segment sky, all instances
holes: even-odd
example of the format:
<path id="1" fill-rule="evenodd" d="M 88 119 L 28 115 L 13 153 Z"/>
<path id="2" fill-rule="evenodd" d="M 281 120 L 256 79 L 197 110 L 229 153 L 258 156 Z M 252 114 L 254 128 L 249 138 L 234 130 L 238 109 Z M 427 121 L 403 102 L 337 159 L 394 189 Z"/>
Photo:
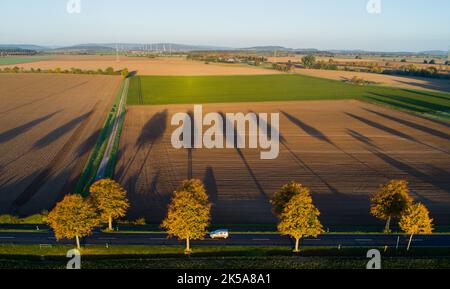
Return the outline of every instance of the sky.
<path id="1" fill-rule="evenodd" d="M 247 47 L 267 45 L 277 45 L 294 48 L 341 49 L 360 49 L 372 51 L 405 51 L 448 50 L 450 46 L 450 0 L 444 0 L 33 0 L 0 0 L 0 9 L 2 17 L 0 28 L 0 44 L 29 44 L 63 46 L 86 43 L 156 43 L 165 42 L 196 45 L 211 45 L 229 47 Z M 67 1 L 80 1 L 81 7 L 80 13 L 69 13 L 67 9 Z M 376 14 L 377 9 L 367 10 L 368 1 L 381 2 L 381 12 Z"/>

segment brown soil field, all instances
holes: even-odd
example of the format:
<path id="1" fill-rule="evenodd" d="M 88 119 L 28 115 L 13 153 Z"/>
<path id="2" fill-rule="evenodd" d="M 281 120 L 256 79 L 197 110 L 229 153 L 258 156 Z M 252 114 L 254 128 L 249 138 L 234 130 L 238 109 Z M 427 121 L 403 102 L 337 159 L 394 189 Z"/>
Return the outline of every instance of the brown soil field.
<path id="1" fill-rule="evenodd" d="M 141 75 L 234 75 L 248 75 L 271 74 L 277 73 L 276 71 L 243 65 L 237 64 L 218 64 L 212 63 L 208 64 L 198 61 L 189 61 L 182 57 L 162 57 L 153 59 L 141 57 L 121 57 L 118 63 L 115 56 L 56 56 L 49 60 L 15 65 L 13 66 L 21 67 L 28 69 L 34 68 L 51 69 L 59 68 L 64 69 L 77 68 L 89 70 L 105 69 L 112 66 L 115 70 L 119 70 L 126 68 L 130 71 L 134 71 Z"/>
<path id="2" fill-rule="evenodd" d="M 121 82 L 121 77 L 111 76 L 63 75 L 38 74 L 0 74 L 0 98 L 2 105 L 0 109 L 0 213 L 8 213 L 27 215 L 49 209 L 66 193 L 71 192 L 84 166 L 112 104 Z"/>
<path id="3" fill-rule="evenodd" d="M 345 81 L 350 79 L 356 76 L 381 85 L 410 89 L 417 89 L 435 91 L 439 91 L 450 92 L 450 80 L 414 77 L 396 76 L 361 72 L 339 71 L 329 70 L 307 69 L 297 69 L 296 72 L 300 74 L 329 79 Z"/>
<path id="4" fill-rule="evenodd" d="M 116 177 L 127 189 L 131 203 L 130 219 L 146 217 L 149 222 L 158 223 L 165 215 L 167 206 L 173 192 L 182 180 L 193 177 L 204 181 L 213 205 L 213 223 L 220 224 L 240 223 L 247 224 L 275 222 L 269 203 L 272 194 L 284 184 L 290 181 L 297 181 L 312 188 L 314 201 L 322 213 L 321 220 L 328 227 L 339 225 L 357 225 L 382 224 L 369 215 L 369 197 L 380 185 L 391 179 L 405 179 L 409 181 L 413 197 L 427 205 L 436 223 L 450 225 L 450 157 L 450 125 L 359 101 L 348 100 L 344 101 L 318 101 L 228 104 L 209 104 L 203 106 L 204 114 L 208 112 L 280 112 L 280 156 L 274 160 L 260 160 L 260 150 L 246 149 L 174 149 L 171 144 L 171 134 L 176 129 L 169 124 L 173 113 L 193 111 L 193 105 L 145 106 L 129 106 L 120 145 Z"/>

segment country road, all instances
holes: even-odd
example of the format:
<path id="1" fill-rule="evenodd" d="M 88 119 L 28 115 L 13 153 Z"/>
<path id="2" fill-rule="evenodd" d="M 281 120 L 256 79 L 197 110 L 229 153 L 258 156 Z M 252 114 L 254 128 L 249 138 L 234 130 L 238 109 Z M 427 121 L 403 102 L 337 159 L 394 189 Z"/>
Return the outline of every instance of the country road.
<path id="1" fill-rule="evenodd" d="M 96 175 L 96 180 L 104 178 L 107 167 L 110 159 L 111 153 L 113 149 L 121 118 L 123 117 L 122 113 L 125 108 L 126 97 L 127 97 L 129 83 L 129 79 L 126 78 L 121 97 L 117 110 L 116 116 L 114 121 L 113 126 L 111 133 L 109 137 L 108 143 L 104 153 Z"/>
<path id="2" fill-rule="evenodd" d="M 336 246 L 357 247 L 378 247 L 383 246 L 396 247 L 399 240 L 398 247 L 406 247 L 408 239 L 407 236 L 401 235 L 363 234 L 327 234 L 319 236 L 317 239 L 311 238 L 307 238 L 301 241 L 301 246 L 319 246 L 332 247 Z M 184 243 L 173 238 L 168 239 L 166 233 L 104 233 L 96 232 L 91 236 L 83 239 L 82 244 L 87 245 L 134 245 L 165 246 L 180 245 Z M 258 233 L 237 233 L 231 235 L 229 239 L 225 240 L 212 240 L 209 237 L 202 241 L 193 241 L 192 244 L 196 246 L 226 245 L 237 246 L 290 246 L 293 244 L 290 238 L 276 234 Z M 0 245 L 5 244 L 31 244 L 42 245 L 73 244 L 73 241 L 67 241 L 57 242 L 52 232 L 0 232 Z M 450 235 L 445 234 L 438 234 L 434 235 L 419 235 L 414 237 L 412 246 L 417 247 L 430 247 L 439 248 L 450 247 Z"/>

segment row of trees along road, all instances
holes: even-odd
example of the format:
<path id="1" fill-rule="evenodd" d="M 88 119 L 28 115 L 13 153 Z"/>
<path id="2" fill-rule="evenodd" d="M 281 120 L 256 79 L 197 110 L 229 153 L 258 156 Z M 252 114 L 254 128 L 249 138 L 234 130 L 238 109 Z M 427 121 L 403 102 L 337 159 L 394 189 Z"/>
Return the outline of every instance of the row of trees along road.
<path id="1" fill-rule="evenodd" d="M 90 235 L 95 227 L 99 226 L 103 222 L 108 222 L 108 229 L 112 231 L 112 221 L 117 218 L 124 217 L 129 206 L 129 203 L 126 197 L 126 192 L 119 184 L 112 180 L 108 179 L 104 179 L 96 182 L 91 186 L 89 197 L 85 199 L 81 195 L 75 194 L 68 195 L 60 202 L 55 207 L 49 214 L 47 218 L 47 222 L 52 228 L 57 240 L 66 239 L 76 239 L 76 243 L 78 250 L 80 247 L 80 238 Z"/>
<path id="2" fill-rule="evenodd" d="M 80 248 L 80 238 L 90 235 L 95 227 L 99 226 L 103 222 L 107 222 L 109 230 L 112 230 L 112 224 L 114 220 L 125 216 L 130 205 L 126 197 L 126 191 L 117 183 L 110 179 L 98 180 L 91 186 L 89 197 L 85 198 L 79 195 L 68 195 L 49 213 L 47 221 L 52 228 L 57 239 L 76 239 L 77 248 Z M 186 180 L 175 192 L 168 209 L 168 213 L 161 226 L 170 236 L 186 241 L 186 254 L 191 252 L 190 240 L 204 240 L 211 221 L 211 204 L 204 186 L 200 180 Z M 294 252 L 299 252 L 299 243 L 302 238 L 311 237 L 316 237 L 324 232 L 323 227 L 319 220 L 320 212 L 314 205 L 309 188 L 295 182 L 290 182 L 275 193 L 270 201 L 274 215 L 278 216 L 279 222 L 277 227 L 280 234 L 290 236 L 295 239 L 295 245 Z M 433 230 L 432 220 L 426 207 L 422 203 L 414 204 L 409 191 L 407 182 L 399 180 L 392 180 L 381 187 L 371 199 L 370 213 L 378 218 L 386 220 L 385 232 L 389 234 L 391 220 L 397 220 L 401 229 L 410 236 L 408 246 L 409 250 L 413 236 L 417 234 L 430 234 Z"/>
<path id="3" fill-rule="evenodd" d="M 391 233 L 390 224 L 393 219 L 397 220 L 401 229 L 410 236 L 407 248 L 409 251 L 414 234 L 431 234 L 433 230 L 433 219 L 430 218 L 428 209 L 422 203 L 414 204 L 406 181 L 400 180 L 393 180 L 380 187 L 378 191 L 371 199 L 371 206 L 370 211 L 372 215 L 382 220 L 386 220 L 385 233 Z"/>

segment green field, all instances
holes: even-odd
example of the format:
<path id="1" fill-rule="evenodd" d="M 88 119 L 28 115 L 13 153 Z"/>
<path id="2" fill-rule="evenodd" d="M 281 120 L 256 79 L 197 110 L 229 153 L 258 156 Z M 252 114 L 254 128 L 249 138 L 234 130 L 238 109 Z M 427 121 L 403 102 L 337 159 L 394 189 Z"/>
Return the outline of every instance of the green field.
<path id="1" fill-rule="evenodd" d="M 0 57 L 0 65 L 11 65 L 27 63 L 41 61 L 49 59 L 49 57 L 37 56 L 31 56 L 29 57 Z"/>
<path id="2" fill-rule="evenodd" d="M 281 75 L 243 76 L 138 76 L 131 78 L 129 91 L 128 104 L 137 105 L 184 104 L 191 104 L 233 102 L 291 101 L 296 100 L 327 100 L 356 99 L 374 102 L 400 109 L 428 115 L 445 120 L 450 120 L 450 93 L 427 92 L 377 86 L 360 86 L 337 81 L 298 75 Z"/>

